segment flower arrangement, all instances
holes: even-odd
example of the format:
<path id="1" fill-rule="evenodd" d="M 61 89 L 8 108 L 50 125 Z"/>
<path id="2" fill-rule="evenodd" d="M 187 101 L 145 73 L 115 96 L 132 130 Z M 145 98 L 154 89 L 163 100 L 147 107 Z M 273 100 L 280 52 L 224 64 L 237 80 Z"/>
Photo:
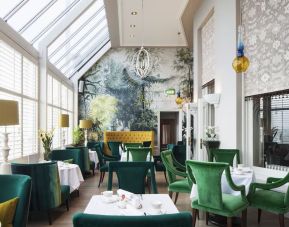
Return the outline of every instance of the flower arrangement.
<path id="1" fill-rule="evenodd" d="M 51 152 L 51 147 L 53 139 L 54 133 L 54 129 L 53 129 L 49 131 L 39 130 L 39 136 L 41 140 L 43 148 L 44 148 L 44 160 L 49 160 L 49 156 Z"/>
<path id="2" fill-rule="evenodd" d="M 205 139 L 210 140 L 216 140 L 217 138 L 216 127 L 214 126 L 208 126 L 206 129 L 205 133 L 207 138 Z"/>

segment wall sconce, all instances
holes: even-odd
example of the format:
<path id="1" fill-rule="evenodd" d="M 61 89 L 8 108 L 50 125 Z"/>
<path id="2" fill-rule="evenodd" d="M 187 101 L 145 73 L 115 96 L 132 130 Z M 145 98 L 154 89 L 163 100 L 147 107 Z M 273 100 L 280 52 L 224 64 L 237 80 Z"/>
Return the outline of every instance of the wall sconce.
<path id="1" fill-rule="evenodd" d="M 221 95 L 217 93 L 213 93 L 215 94 L 207 94 L 203 96 L 204 101 L 210 104 L 212 104 L 216 107 L 214 108 L 218 107 L 218 105 L 220 101 L 220 97 Z"/>

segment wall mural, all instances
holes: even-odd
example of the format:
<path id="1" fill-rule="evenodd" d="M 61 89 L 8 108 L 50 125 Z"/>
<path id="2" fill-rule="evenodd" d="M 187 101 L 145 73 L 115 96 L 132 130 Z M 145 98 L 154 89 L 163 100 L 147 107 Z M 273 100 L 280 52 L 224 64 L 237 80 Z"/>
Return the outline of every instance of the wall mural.
<path id="1" fill-rule="evenodd" d="M 244 41 L 246 54 L 249 59 L 251 64 L 245 76 L 245 96 L 270 92 L 280 90 L 288 89 L 289 85 L 288 77 L 289 73 L 289 2 L 288 0 L 258 0 L 254 1 L 250 0 L 244 0 L 242 3 L 243 24 L 245 29 Z"/>
<path id="2" fill-rule="evenodd" d="M 164 90 L 173 87 L 176 91 L 180 90 L 183 97 L 190 97 L 191 100 L 193 92 L 192 68 L 193 60 L 191 50 L 184 48 L 154 48 L 148 49 L 152 57 L 152 69 L 148 76 L 142 80 L 135 73 L 131 63 L 136 49 L 132 48 L 116 48 L 109 51 L 80 79 L 84 81 L 84 92 L 79 94 L 79 119 L 90 118 L 96 123 L 97 129 L 102 130 L 147 130 L 156 129 L 157 125 L 157 119 L 156 110 L 166 110 L 177 109 L 175 102 L 176 95 L 166 96 Z"/>

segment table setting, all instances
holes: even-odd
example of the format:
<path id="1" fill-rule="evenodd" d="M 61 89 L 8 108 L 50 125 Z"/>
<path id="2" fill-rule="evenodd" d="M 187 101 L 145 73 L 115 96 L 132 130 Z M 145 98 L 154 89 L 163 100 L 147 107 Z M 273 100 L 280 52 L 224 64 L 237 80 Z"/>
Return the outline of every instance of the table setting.
<path id="1" fill-rule="evenodd" d="M 78 189 L 80 185 L 84 180 L 80 169 L 78 165 L 74 164 L 66 163 L 61 161 L 57 161 L 59 174 L 61 184 L 64 185 L 69 185 L 70 187 L 70 192 L 74 192 L 73 191 Z"/>
<path id="2" fill-rule="evenodd" d="M 118 189 L 114 195 L 114 191 L 105 191 L 100 194 L 102 195 L 94 195 L 91 199 L 89 203 L 84 212 L 90 214 L 115 215 L 134 216 L 139 216 L 156 215 L 174 213 L 178 213 L 178 211 L 174 204 L 170 198 L 167 194 L 136 194 L 120 189 Z"/>

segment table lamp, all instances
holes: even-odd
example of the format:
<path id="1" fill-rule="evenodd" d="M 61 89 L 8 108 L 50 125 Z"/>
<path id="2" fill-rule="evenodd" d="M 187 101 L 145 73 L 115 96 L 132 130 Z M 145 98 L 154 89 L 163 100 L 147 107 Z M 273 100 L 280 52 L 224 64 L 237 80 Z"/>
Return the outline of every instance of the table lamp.
<path id="1" fill-rule="evenodd" d="M 61 114 L 59 118 L 59 125 L 61 128 L 65 128 L 69 127 L 69 115 L 67 114 Z M 62 149 L 65 149 L 66 137 L 65 131 L 66 130 L 62 129 Z"/>
<path id="2" fill-rule="evenodd" d="M 19 118 L 18 103 L 17 101 L 7 100 L 0 100 L 0 126 L 5 126 L 5 131 L 3 134 L 3 142 L 4 146 L 2 149 L 4 162 L 7 163 L 10 149 L 8 145 L 8 141 L 9 141 L 8 137 L 9 133 L 7 133 L 7 129 L 6 126 L 13 125 L 18 125 L 19 123 Z"/>
<path id="3" fill-rule="evenodd" d="M 84 129 L 85 133 L 85 146 L 87 146 L 87 132 L 89 128 L 92 128 L 92 121 L 90 120 L 80 120 L 79 128 Z"/>

